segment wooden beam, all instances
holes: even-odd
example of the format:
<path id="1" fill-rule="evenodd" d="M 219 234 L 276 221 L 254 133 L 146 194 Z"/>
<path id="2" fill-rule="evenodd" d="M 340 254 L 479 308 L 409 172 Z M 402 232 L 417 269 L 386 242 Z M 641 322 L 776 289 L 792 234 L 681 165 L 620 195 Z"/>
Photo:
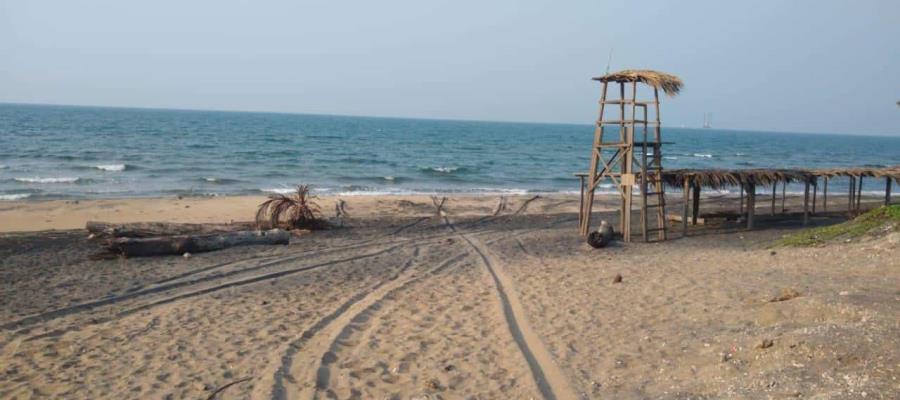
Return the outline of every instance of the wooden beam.
<path id="1" fill-rule="evenodd" d="M 823 211 L 827 213 L 827 194 L 829 177 L 825 176 L 827 177 L 824 177 L 823 198 Z"/>
<path id="2" fill-rule="evenodd" d="M 849 183 L 848 206 L 848 212 L 852 212 L 855 200 L 854 198 L 855 194 L 855 177 L 850 176 L 852 177 L 849 177 Z"/>
<path id="3" fill-rule="evenodd" d="M 742 182 L 740 186 L 739 205 L 739 214 L 743 215 L 744 211 L 744 185 Z"/>

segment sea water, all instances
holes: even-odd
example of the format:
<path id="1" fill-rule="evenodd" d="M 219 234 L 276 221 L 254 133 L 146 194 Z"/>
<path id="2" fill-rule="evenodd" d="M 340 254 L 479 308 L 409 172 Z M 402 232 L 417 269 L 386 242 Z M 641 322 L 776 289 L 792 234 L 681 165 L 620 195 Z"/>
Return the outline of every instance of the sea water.
<path id="1" fill-rule="evenodd" d="M 508 194 L 578 192 L 578 182 L 573 173 L 587 170 L 593 133 L 591 124 L 543 124 L 259 113 L 0 104 L 0 200 L 55 198 L 109 198 L 147 196 L 197 196 L 258 194 L 289 191 L 297 183 L 311 184 L 319 194 L 414 194 L 419 193 Z M 663 140 L 675 143 L 662 146 L 664 168 L 808 168 L 854 166 L 884 166 L 900 164 L 900 137 L 810 134 L 663 127 Z M 867 180 L 865 190 L 883 190 L 884 181 Z"/>

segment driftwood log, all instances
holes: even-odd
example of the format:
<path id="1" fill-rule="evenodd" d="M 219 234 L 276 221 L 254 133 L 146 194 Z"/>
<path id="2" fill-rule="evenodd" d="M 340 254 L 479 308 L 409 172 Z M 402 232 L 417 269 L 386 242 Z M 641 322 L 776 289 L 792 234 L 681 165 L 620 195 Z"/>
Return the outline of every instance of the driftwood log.
<path id="1" fill-rule="evenodd" d="M 85 228 L 97 238 L 121 237 L 136 238 L 146 238 L 164 236 L 187 235 L 206 235 L 251 230 L 255 229 L 255 225 L 251 222 L 245 222 L 229 224 L 193 224 L 181 223 L 147 222 L 116 224 L 93 221 L 88 221 Z"/>
<path id="2" fill-rule="evenodd" d="M 214 251 L 230 247 L 248 245 L 274 245 L 279 244 L 284 245 L 289 244 L 291 234 L 287 231 L 279 229 L 273 229 L 266 231 L 244 231 L 202 235 L 186 235 L 146 238 L 114 238 L 109 240 L 106 247 L 109 252 L 130 257 L 154 256 L 159 255 L 178 255 L 186 253 L 194 253 Z"/>

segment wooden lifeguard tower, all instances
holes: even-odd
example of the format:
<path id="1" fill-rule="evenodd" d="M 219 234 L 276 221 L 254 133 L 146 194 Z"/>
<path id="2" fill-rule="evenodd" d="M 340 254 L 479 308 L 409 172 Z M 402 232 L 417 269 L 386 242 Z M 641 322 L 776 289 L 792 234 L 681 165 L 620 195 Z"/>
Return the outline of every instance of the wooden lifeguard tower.
<path id="1" fill-rule="evenodd" d="M 619 229 L 624 241 L 631 241 L 632 215 L 633 188 L 636 183 L 641 194 L 639 204 L 641 232 L 644 241 L 649 241 L 653 232 L 658 240 L 666 240 L 665 199 L 661 149 L 662 145 L 659 106 L 659 89 L 671 96 L 677 95 L 683 84 L 679 78 L 673 75 L 647 70 L 626 70 L 592 78 L 602 83 L 601 98 L 599 102 L 599 117 L 596 124 L 589 171 L 586 177 L 582 177 L 581 206 L 579 217 L 581 235 L 586 236 L 590 233 L 591 215 L 596 188 L 606 180 L 611 181 L 621 196 Z M 638 83 L 649 86 L 653 92 L 653 100 L 638 101 Z M 610 83 L 618 85 L 619 98 L 613 100 L 607 96 Z M 618 110 L 609 114 L 618 115 L 617 119 L 603 119 L 608 105 Z M 651 211 L 657 221 L 650 226 Z"/>

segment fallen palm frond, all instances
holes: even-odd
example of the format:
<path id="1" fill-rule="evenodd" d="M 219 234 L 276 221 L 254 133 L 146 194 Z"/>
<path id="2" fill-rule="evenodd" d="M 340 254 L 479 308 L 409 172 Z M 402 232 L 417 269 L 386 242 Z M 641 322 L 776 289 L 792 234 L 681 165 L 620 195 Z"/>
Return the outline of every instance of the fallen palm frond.
<path id="1" fill-rule="evenodd" d="M 651 70 L 623 70 L 592 79 L 604 82 L 640 82 L 661 90 L 669 96 L 675 96 L 680 93 L 683 86 L 682 80 L 674 75 Z"/>
<path id="2" fill-rule="evenodd" d="M 256 223 L 261 228 L 277 228 L 281 227 L 289 229 L 321 229 L 326 227 L 326 222 L 321 218 L 318 205 L 312 200 L 316 197 L 310 194 L 310 185 L 298 185 L 296 192 L 289 195 L 281 194 L 273 194 L 264 202 L 260 205 L 256 214 Z"/>

